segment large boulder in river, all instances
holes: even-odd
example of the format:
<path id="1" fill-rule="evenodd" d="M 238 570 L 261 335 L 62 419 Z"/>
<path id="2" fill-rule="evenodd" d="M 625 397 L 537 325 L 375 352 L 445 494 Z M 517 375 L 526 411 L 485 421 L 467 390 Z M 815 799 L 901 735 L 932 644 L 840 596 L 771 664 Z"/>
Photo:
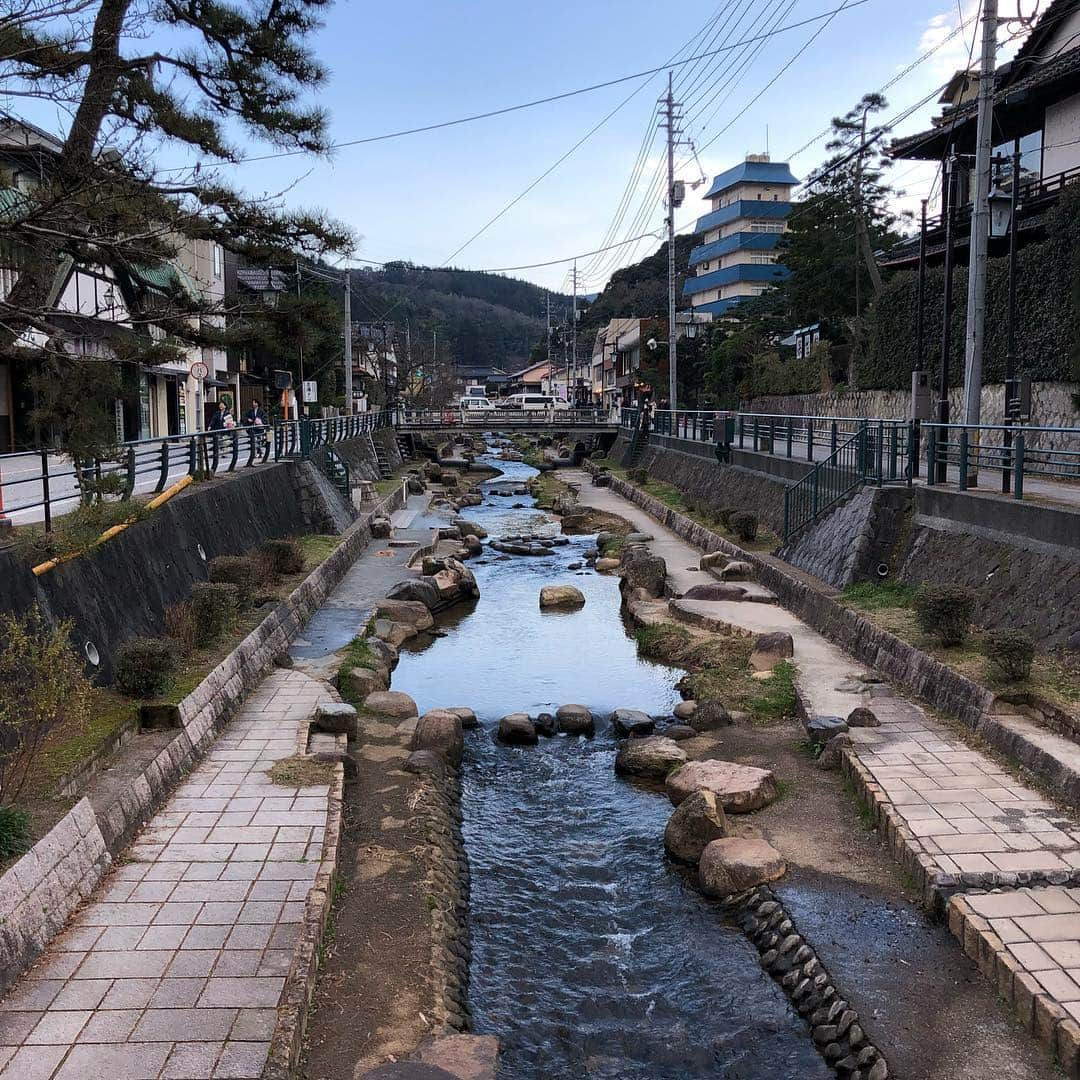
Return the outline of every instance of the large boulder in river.
<path id="1" fill-rule="evenodd" d="M 428 712 L 420 717 L 413 735 L 412 748 L 416 750 L 431 750 L 441 755 L 451 764 L 456 766 L 460 763 L 464 747 L 461 718 L 448 710 L 435 709 Z"/>
<path id="2" fill-rule="evenodd" d="M 414 626 L 407 623 L 395 622 L 385 618 L 376 618 L 373 624 L 372 631 L 374 636 L 396 647 L 400 646 L 403 642 L 417 636 L 418 631 Z"/>
<path id="3" fill-rule="evenodd" d="M 793 657 L 794 653 L 793 639 L 791 633 L 780 631 L 762 634 L 756 637 L 750 657 L 750 666 L 755 671 L 769 671 L 782 661 Z"/>
<path id="4" fill-rule="evenodd" d="M 542 587 L 539 598 L 539 605 L 541 609 L 570 609 L 582 607 L 585 603 L 585 598 L 581 591 L 575 587 L 567 585 L 547 585 Z"/>
<path id="5" fill-rule="evenodd" d="M 400 719 L 416 716 L 418 712 L 415 701 L 407 694 L 396 691 L 377 691 L 370 694 L 364 699 L 363 707 L 366 712 L 375 715 Z"/>
<path id="6" fill-rule="evenodd" d="M 694 792 L 700 790 L 712 791 L 727 813 L 745 813 L 760 809 L 776 799 L 779 793 L 774 774 L 769 770 L 722 760 L 691 761 L 668 776 L 666 782 L 667 793 L 672 803 L 677 806 Z"/>
<path id="7" fill-rule="evenodd" d="M 513 745 L 529 745 L 538 743 L 538 732 L 527 713 L 513 713 L 505 716 L 499 721 L 497 732 L 497 738 L 502 742 Z"/>
<path id="8" fill-rule="evenodd" d="M 703 790 L 694 792 L 674 810 L 665 829 L 664 844 L 669 854 L 677 860 L 696 864 L 708 843 L 726 836 L 726 819 L 724 811 L 713 792 Z"/>
<path id="9" fill-rule="evenodd" d="M 570 735 L 581 735 L 592 736 L 595 731 L 595 722 L 592 713 L 586 706 L 578 704 L 566 704 L 558 708 L 556 712 L 556 725 L 559 732 Z"/>
<path id="10" fill-rule="evenodd" d="M 339 674 L 338 678 L 342 690 L 347 692 L 350 697 L 355 700 L 362 700 L 375 691 L 388 689 L 390 684 L 389 673 L 384 668 L 378 667 L 357 666 Z"/>
<path id="11" fill-rule="evenodd" d="M 376 618 L 384 618 L 394 622 L 410 625 L 417 631 L 422 631 L 428 629 L 434 625 L 434 620 L 427 606 L 419 601 L 413 601 L 390 599 L 384 599 L 377 604 L 374 611 Z"/>
<path id="12" fill-rule="evenodd" d="M 617 735 L 633 737 L 642 737 L 653 733 L 655 722 L 652 717 L 640 710 L 629 708 L 618 708 L 611 714 L 611 723 Z"/>
<path id="13" fill-rule="evenodd" d="M 379 638 L 370 637 L 366 639 L 369 650 L 380 664 L 386 667 L 388 671 L 393 671 L 399 661 L 399 651 L 397 647 Z"/>
<path id="14" fill-rule="evenodd" d="M 652 555 L 643 545 L 626 548 L 622 557 L 620 573 L 622 577 L 621 587 L 623 591 L 632 593 L 637 589 L 643 590 L 648 596 L 656 598 L 664 595 L 667 574 L 665 561 L 658 556 Z"/>
<path id="15" fill-rule="evenodd" d="M 394 585 L 387 593 L 387 598 L 393 600 L 403 600 L 421 602 L 430 611 L 438 608 L 443 604 L 443 599 L 433 578 L 424 576 L 404 580 Z"/>
<path id="16" fill-rule="evenodd" d="M 470 520 L 463 517 L 453 517 L 452 524 L 457 527 L 461 536 L 464 537 L 470 535 L 483 539 L 487 538 L 488 532 L 480 525 Z"/>
<path id="17" fill-rule="evenodd" d="M 615 759 L 614 768 L 618 774 L 662 781 L 671 770 L 684 764 L 687 760 L 687 754 L 672 739 L 657 735 L 638 739 L 630 739 L 623 743 Z"/>
<path id="18" fill-rule="evenodd" d="M 597 559 L 594 565 L 598 572 L 609 572 L 617 570 L 620 565 L 620 560 L 615 558 L 602 557 Z"/>
<path id="19" fill-rule="evenodd" d="M 702 889 L 707 895 L 722 898 L 780 878 L 786 871 L 786 864 L 780 853 L 764 840 L 738 837 L 727 837 L 711 841 L 703 851 L 699 863 L 699 881 Z"/>
<path id="20" fill-rule="evenodd" d="M 472 729 L 478 727 L 478 719 L 474 710 L 466 707 L 450 707 L 445 710 L 454 714 L 460 719 L 463 729 Z"/>

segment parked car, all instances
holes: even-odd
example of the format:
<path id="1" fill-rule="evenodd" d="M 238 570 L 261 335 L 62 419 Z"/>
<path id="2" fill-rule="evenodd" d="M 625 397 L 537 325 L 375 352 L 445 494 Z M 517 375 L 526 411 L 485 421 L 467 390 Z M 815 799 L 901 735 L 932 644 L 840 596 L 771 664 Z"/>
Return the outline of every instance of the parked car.
<path id="1" fill-rule="evenodd" d="M 478 418 L 495 412 L 495 407 L 487 397 L 467 396 L 461 399 L 460 404 L 463 419 L 467 421 L 471 419 Z"/>
<path id="2" fill-rule="evenodd" d="M 569 410 L 570 407 L 565 400 L 548 395 L 523 393 L 510 396 L 503 401 L 499 407 L 519 411 L 536 411 L 541 412 Z"/>

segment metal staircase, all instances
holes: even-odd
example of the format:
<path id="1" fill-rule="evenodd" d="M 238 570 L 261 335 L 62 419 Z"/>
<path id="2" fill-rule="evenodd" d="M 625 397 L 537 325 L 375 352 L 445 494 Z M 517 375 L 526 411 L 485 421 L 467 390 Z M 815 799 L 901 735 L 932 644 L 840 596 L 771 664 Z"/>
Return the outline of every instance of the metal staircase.
<path id="1" fill-rule="evenodd" d="M 327 450 L 327 462 L 329 479 L 342 494 L 348 502 L 351 498 L 351 476 L 348 464 L 336 451 L 333 447 L 329 446 Z"/>
<path id="2" fill-rule="evenodd" d="M 365 436 L 370 448 L 371 453 L 377 464 L 379 475 L 381 479 L 389 479 L 393 474 L 393 470 L 386 452 L 373 438 L 370 432 L 366 432 Z"/>

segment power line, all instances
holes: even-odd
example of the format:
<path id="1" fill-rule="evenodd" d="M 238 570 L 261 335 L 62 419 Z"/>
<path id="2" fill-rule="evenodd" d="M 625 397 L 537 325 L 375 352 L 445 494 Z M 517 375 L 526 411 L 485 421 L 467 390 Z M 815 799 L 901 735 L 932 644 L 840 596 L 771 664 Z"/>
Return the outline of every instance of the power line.
<path id="1" fill-rule="evenodd" d="M 329 144 L 326 149 L 330 151 L 394 139 L 462 125 L 564 100 L 631 81 L 648 78 L 674 67 L 681 67 L 707 57 L 732 50 L 748 42 L 774 36 L 809 25 L 827 18 L 840 11 L 870 2 L 870 0 L 851 0 L 839 7 L 775 29 L 759 38 L 746 39 L 734 45 L 725 46 L 663 65 L 534 100 L 453 119 L 366 137 L 340 141 Z M 310 151 L 298 149 L 248 157 L 238 160 L 220 159 L 210 164 L 236 166 L 256 162 L 306 155 Z M 158 170 L 162 173 L 186 172 L 189 166 Z"/>

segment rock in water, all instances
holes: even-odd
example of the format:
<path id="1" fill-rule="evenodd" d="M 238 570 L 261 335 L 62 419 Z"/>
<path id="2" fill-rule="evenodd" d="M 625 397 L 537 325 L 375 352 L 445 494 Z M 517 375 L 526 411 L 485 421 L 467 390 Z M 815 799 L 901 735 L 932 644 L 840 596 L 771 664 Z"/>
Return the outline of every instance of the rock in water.
<path id="1" fill-rule="evenodd" d="M 503 717 L 499 723 L 497 731 L 497 738 L 502 742 L 513 745 L 529 745 L 538 743 L 538 734 L 534 725 L 528 715 L 524 713 L 513 713 Z"/>
<path id="2" fill-rule="evenodd" d="M 779 631 L 760 635 L 755 640 L 754 645 L 750 658 L 750 666 L 755 671 L 770 671 L 783 660 L 792 658 L 794 651 L 792 634 L 785 632 Z"/>
<path id="3" fill-rule="evenodd" d="M 475 711 L 470 708 L 464 707 L 451 707 L 446 710 L 458 716 L 461 721 L 463 729 L 475 729 L 478 725 L 478 720 Z"/>
<path id="4" fill-rule="evenodd" d="M 709 896 L 724 897 L 777 879 L 785 873 L 786 865 L 780 853 L 764 840 L 727 837 L 711 841 L 702 852 L 699 864 L 699 880 L 703 891 Z"/>
<path id="5" fill-rule="evenodd" d="M 642 589 L 653 599 L 664 595 L 667 574 L 665 559 L 652 555 L 645 547 L 627 547 L 623 555 L 620 572 L 622 576 L 621 589 L 632 594 L 635 589 Z"/>
<path id="6" fill-rule="evenodd" d="M 598 572 L 609 572 L 617 570 L 620 566 L 620 562 L 617 558 L 604 557 L 598 558 L 595 562 L 595 567 Z"/>
<path id="7" fill-rule="evenodd" d="M 674 810 L 665 829 L 664 838 L 665 848 L 672 857 L 678 860 L 696 864 L 708 843 L 726 836 L 726 816 L 713 791 L 695 791 Z"/>
<path id="8" fill-rule="evenodd" d="M 431 750 L 441 755 L 451 764 L 456 766 L 460 763 L 463 752 L 463 739 L 461 718 L 447 710 L 431 710 L 419 718 L 413 737 L 412 746 L 414 750 Z"/>
<path id="9" fill-rule="evenodd" d="M 370 694 L 364 699 L 363 707 L 366 712 L 378 715 L 402 719 L 417 715 L 418 711 L 414 700 L 408 695 L 401 692 L 391 691 L 377 691 Z"/>
<path id="10" fill-rule="evenodd" d="M 419 601 L 411 600 L 396 600 L 384 599 L 377 604 L 375 608 L 376 618 L 409 625 L 420 631 L 426 630 L 434 625 L 434 620 L 427 606 Z"/>
<path id="11" fill-rule="evenodd" d="M 611 714 L 611 722 L 618 736 L 641 737 L 651 734 L 656 726 L 652 717 L 640 710 L 629 708 L 618 708 Z"/>
<path id="12" fill-rule="evenodd" d="M 548 585 L 542 587 L 539 599 L 539 605 L 541 609 L 560 609 L 579 608 L 585 604 L 585 598 L 581 591 L 575 587 L 567 585 Z"/>
<path id="13" fill-rule="evenodd" d="M 538 735 L 546 737 L 553 737 L 556 733 L 556 717 L 549 713 L 539 713 L 533 722 Z"/>
<path id="14" fill-rule="evenodd" d="M 697 702 L 691 699 L 687 699 L 676 704 L 672 711 L 673 716 L 681 720 L 686 720 L 693 716 L 697 709 Z"/>
<path id="15" fill-rule="evenodd" d="M 677 806 L 696 790 L 707 790 L 713 792 L 727 813 L 745 813 L 760 809 L 776 799 L 779 793 L 774 774 L 769 770 L 721 760 L 691 761 L 669 776 L 666 781 L 666 789 L 671 802 Z"/>
<path id="16" fill-rule="evenodd" d="M 615 771 L 620 774 L 662 781 L 672 769 L 683 765 L 687 760 L 687 754 L 672 739 L 659 735 L 636 739 L 630 739 L 623 743 L 616 757 L 614 765 Z"/>
<path id="17" fill-rule="evenodd" d="M 559 732 L 570 735 L 581 735 L 592 736 L 595 731 L 595 723 L 592 713 L 586 706 L 578 704 L 567 704 L 559 707 L 556 713 L 556 725 Z"/>

